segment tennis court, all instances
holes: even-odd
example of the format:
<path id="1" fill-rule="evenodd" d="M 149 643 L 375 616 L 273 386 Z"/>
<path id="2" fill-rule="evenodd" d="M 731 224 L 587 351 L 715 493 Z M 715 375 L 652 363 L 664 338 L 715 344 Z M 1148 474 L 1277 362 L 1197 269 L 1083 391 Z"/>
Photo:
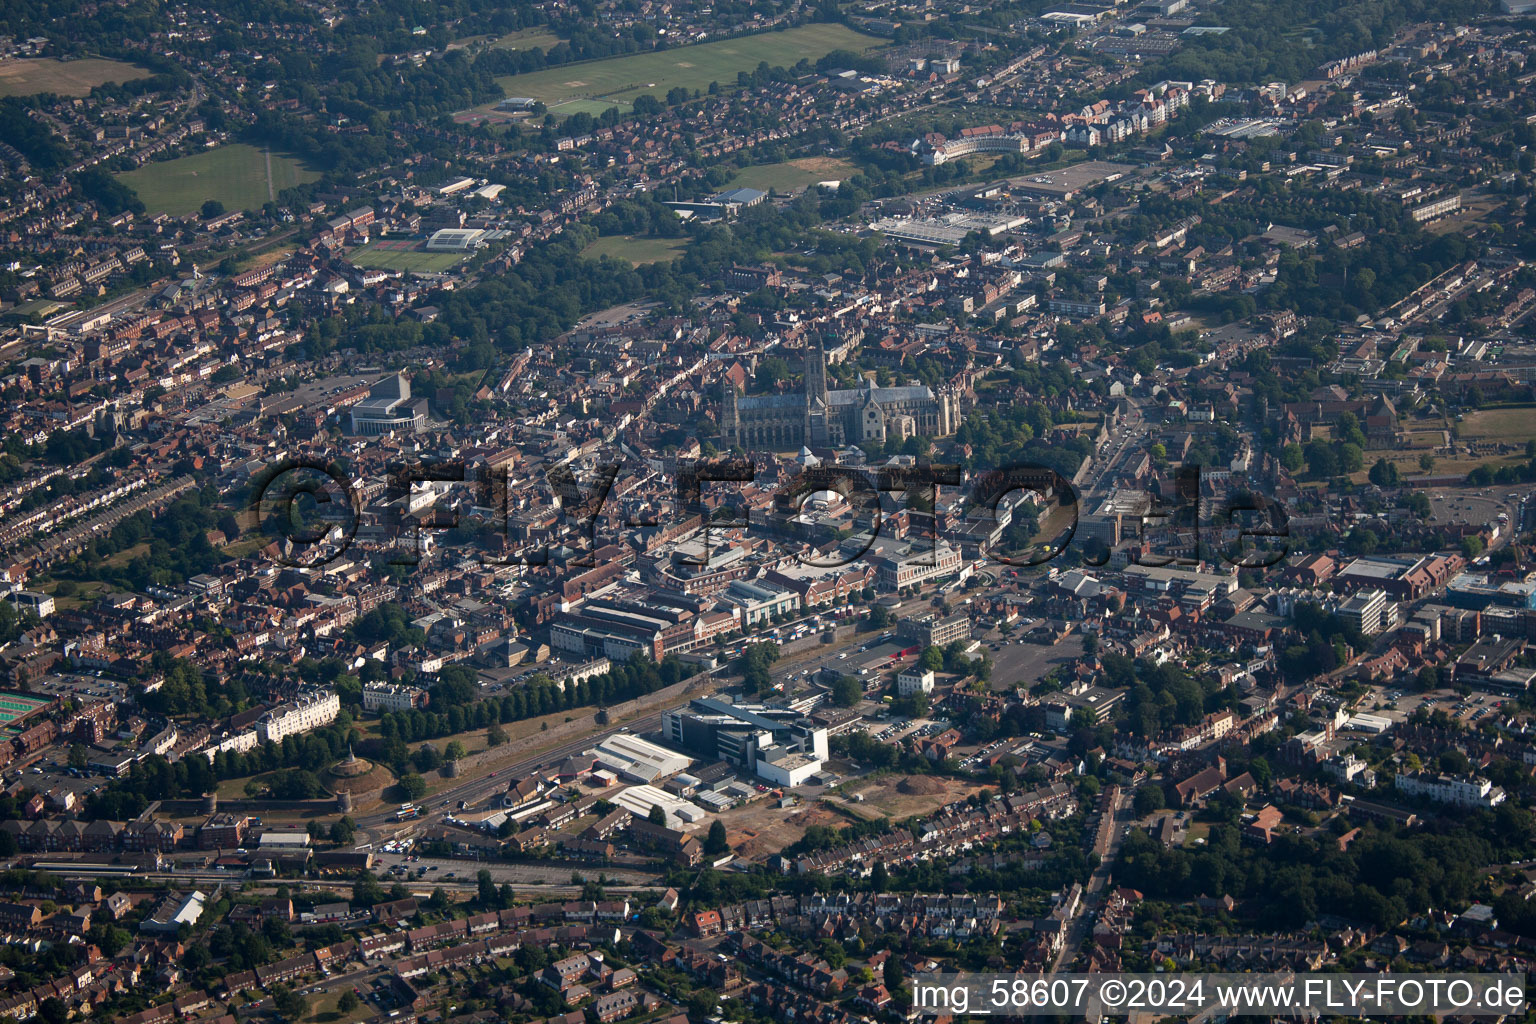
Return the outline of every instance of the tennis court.
<path id="1" fill-rule="evenodd" d="M 0 694 L 0 725 L 8 725 L 52 703 L 48 700 L 11 694 Z"/>

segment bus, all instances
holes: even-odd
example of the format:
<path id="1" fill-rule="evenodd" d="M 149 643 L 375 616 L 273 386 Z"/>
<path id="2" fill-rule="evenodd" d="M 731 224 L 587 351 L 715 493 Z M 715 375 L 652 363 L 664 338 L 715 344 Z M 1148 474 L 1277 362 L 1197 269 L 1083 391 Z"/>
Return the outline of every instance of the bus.
<path id="1" fill-rule="evenodd" d="M 420 815 L 420 808 L 410 804 L 403 804 L 396 813 L 394 817 L 395 822 L 404 821 L 416 818 Z"/>

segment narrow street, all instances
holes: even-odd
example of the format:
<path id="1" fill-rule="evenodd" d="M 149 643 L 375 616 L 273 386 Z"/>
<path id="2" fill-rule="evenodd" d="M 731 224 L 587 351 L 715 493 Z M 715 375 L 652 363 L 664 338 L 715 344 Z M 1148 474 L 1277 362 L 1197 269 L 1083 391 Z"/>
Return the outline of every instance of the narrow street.
<path id="1" fill-rule="evenodd" d="M 1060 972 L 1074 961 L 1083 942 L 1091 932 L 1096 909 L 1100 902 L 1098 897 L 1107 887 L 1115 860 L 1122 844 L 1124 827 L 1131 817 L 1124 813 L 1130 802 L 1129 796 L 1121 790 L 1117 795 L 1100 822 L 1091 851 L 1099 855 L 1100 863 L 1093 869 L 1076 912 L 1067 922 L 1062 947 L 1051 967 L 1052 975 Z"/>

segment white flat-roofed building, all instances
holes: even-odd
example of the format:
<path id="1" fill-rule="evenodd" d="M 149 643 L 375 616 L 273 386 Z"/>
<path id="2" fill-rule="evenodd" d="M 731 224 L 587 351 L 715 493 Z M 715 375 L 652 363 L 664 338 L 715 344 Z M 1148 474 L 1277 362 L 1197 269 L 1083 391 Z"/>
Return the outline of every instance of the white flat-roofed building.
<path id="1" fill-rule="evenodd" d="M 427 692 L 421 688 L 397 684 L 377 683 L 365 685 L 363 692 L 363 705 L 365 710 L 374 711 L 404 711 L 427 706 Z"/>
<path id="2" fill-rule="evenodd" d="M 930 693 L 934 690 L 935 676 L 934 671 L 917 667 L 901 670 L 897 677 L 898 696 L 909 696 L 919 692 Z"/>
<path id="3" fill-rule="evenodd" d="M 762 779 L 784 787 L 797 787 L 806 783 L 821 770 L 823 761 L 816 757 L 774 746 L 760 750 L 755 772 Z"/>
<path id="4" fill-rule="evenodd" d="M 724 600 L 740 609 L 740 622 L 743 627 L 753 626 L 772 619 L 775 615 L 784 616 L 793 614 L 799 606 L 799 595 L 786 589 L 758 581 L 735 580 L 728 585 L 723 596 Z"/>
<path id="5" fill-rule="evenodd" d="M 878 583 L 886 589 L 897 589 L 917 585 L 955 573 L 960 569 L 964 561 L 959 552 L 943 543 L 932 549 L 916 551 L 893 558 L 883 558 L 875 560 Z"/>
<path id="6" fill-rule="evenodd" d="M 469 177 L 462 177 L 436 188 L 437 193 L 441 196 L 453 195 L 471 188 L 476 184 L 476 180 Z"/>
<path id="7" fill-rule="evenodd" d="M 617 734 L 607 738 L 590 752 L 601 766 L 616 772 L 620 777 L 641 783 L 653 783 L 664 780 L 685 770 L 693 763 L 693 759 L 677 752 L 631 735 Z"/>
<path id="8" fill-rule="evenodd" d="M 40 619 L 50 616 L 55 610 L 55 602 L 53 597 L 43 593 L 24 590 L 16 590 L 5 595 L 5 599 L 24 612 L 28 612 Z"/>
<path id="9" fill-rule="evenodd" d="M 1480 777 L 1429 773 L 1400 773 L 1395 776 L 1395 787 L 1405 795 L 1423 798 L 1460 807 L 1495 807 L 1506 799 L 1505 790 Z"/>
<path id="10" fill-rule="evenodd" d="M 1372 636 L 1396 625 L 1396 605 L 1389 601 L 1385 591 L 1378 589 L 1362 590 L 1351 596 L 1338 607 L 1337 616 L 1366 636 Z"/>
<path id="11" fill-rule="evenodd" d="M 676 827 L 682 823 L 693 823 L 703 819 L 708 813 L 697 804 L 665 792 L 651 785 L 641 785 L 628 788 L 610 798 L 612 803 L 627 810 L 640 818 L 648 818 L 652 807 L 660 806 L 667 817 L 667 827 Z"/>

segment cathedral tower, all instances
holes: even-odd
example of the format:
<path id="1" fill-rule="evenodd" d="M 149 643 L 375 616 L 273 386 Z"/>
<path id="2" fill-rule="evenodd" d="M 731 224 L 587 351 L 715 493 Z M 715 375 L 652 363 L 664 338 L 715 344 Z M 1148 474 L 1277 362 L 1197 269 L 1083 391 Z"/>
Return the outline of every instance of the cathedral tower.
<path id="1" fill-rule="evenodd" d="M 819 332 L 814 341 L 808 342 L 804 374 L 805 423 L 803 432 L 804 444 L 823 446 L 828 444 L 830 440 L 826 356 Z"/>

